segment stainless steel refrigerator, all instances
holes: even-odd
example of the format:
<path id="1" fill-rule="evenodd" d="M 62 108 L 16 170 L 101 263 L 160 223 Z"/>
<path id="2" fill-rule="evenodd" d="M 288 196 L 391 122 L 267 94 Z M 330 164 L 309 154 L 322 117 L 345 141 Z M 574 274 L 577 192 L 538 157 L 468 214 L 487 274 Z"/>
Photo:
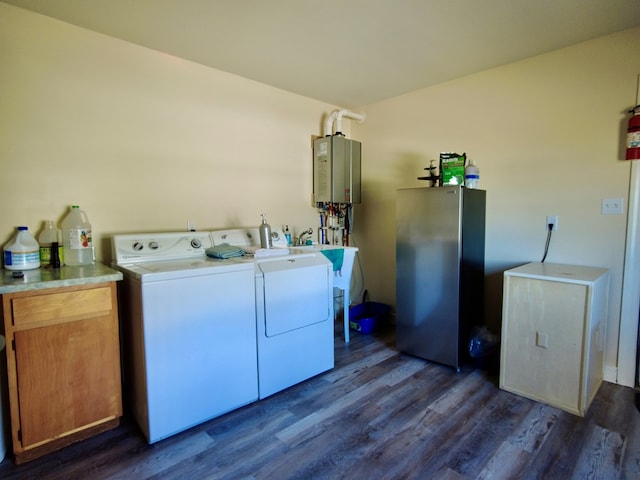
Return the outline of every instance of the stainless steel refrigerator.
<path id="1" fill-rule="evenodd" d="M 468 357 L 468 345 L 471 326 L 483 324 L 485 225 L 486 191 L 456 186 L 401 189 L 397 191 L 396 232 L 396 340 L 398 350 L 435 362 L 451 366 L 459 370 Z"/>

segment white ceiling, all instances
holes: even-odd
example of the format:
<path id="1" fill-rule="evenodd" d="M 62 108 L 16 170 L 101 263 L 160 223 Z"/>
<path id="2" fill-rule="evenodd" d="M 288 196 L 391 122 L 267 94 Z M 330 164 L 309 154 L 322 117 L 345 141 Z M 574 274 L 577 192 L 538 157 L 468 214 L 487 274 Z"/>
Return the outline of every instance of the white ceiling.
<path id="1" fill-rule="evenodd" d="M 355 108 L 462 76 L 640 25 L 640 0 L 2 0 L 8 3 L 73 24 L 345 108 Z"/>

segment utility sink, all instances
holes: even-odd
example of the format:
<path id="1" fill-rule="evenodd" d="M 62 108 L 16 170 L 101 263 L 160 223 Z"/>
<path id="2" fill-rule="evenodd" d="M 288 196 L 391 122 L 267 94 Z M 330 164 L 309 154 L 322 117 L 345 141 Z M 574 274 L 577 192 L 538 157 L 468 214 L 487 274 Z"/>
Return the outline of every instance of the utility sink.
<path id="1" fill-rule="evenodd" d="M 288 247 L 291 253 L 302 252 L 317 251 L 325 254 L 326 257 L 333 262 L 335 257 L 335 250 L 344 249 L 341 269 L 334 270 L 333 287 L 338 288 L 343 291 L 344 305 L 344 329 L 345 343 L 349 343 L 349 316 L 350 288 L 351 278 L 355 256 L 359 248 L 355 247 L 334 245 L 312 244 L 314 245 L 294 246 Z"/>

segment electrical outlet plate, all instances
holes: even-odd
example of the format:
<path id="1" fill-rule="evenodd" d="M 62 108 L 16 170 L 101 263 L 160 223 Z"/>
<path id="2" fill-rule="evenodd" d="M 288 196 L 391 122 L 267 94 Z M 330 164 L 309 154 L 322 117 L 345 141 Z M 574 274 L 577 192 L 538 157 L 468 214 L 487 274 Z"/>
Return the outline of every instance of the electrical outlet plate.
<path id="1" fill-rule="evenodd" d="M 623 202 L 624 202 L 623 198 L 602 198 L 602 215 L 615 214 L 622 214 L 624 206 Z"/>
<path id="2" fill-rule="evenodd" d="M 557 214 L 552 216 L 548 216 L 546 217 L 545 230 L 549 229 L 548 228 L 548 225 L 551 224 L 553 225 L 552 230 L 558 230 L 558 218 Z"/>

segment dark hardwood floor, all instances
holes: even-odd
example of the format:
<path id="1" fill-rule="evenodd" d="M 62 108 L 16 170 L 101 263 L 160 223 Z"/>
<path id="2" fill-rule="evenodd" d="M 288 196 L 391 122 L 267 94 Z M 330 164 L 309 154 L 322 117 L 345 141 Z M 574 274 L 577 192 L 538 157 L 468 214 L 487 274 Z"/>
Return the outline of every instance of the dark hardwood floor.
<path id="1" fill-rule="evenodd" d="M 126 418 L 118 428 L 17 467 L 9 454 L 0 467 L 0 479 L 11 479 L 420 479 L 640 479 L 640 415 L 634 404 L 635 390 L 607 383 L 603 384 L 584 419 L 498 389 L 495 375 L 470 366 L 457 373 L 452 369 L 396 352 L 392 329 L 375 335 L 352 334 L 352 343 L 345 346 L 337 329 L 335 369 L 271 397 L 235 411 L 153 445 L 147 445 L 135 424 Z"/>

